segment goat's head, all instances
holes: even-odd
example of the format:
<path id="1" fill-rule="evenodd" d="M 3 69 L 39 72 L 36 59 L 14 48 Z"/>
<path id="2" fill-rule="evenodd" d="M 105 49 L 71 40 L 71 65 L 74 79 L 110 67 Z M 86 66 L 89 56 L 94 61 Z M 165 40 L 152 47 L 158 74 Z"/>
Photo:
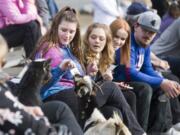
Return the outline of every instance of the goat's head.
<path id="1" fill-rule="evenodd" d="M 104 116 L 98 111 L 100 110 L 94 109 L 94 110 L 90 118 L 86 121 L 85 126 L 85 131 L 84 135 L 131 135 L 130 131 L 128 129 L 123 123 L 121 119 L 117 113 L 114 113 L 113 117 L 108 119 L 107 121 Z"/>
<path id="2" fill-rule="evenodd" d="M 93 96 L 91 95 L 96 95 L 96 91 L 99 90 L 101 90 L 101 88 L 92 80 L 90 76 L 86 75 L 87 76 L 81 76 L 78 74 L 77 73 L 74 77 L 75 83 L 75 90 L 77 94 L 80 98 L 86 95 Z"/>

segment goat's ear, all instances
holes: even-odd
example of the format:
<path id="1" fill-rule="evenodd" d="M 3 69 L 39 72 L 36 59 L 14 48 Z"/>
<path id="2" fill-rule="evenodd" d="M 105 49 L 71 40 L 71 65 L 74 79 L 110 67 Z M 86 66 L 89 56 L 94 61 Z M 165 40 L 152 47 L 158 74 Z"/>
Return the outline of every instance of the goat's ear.
<path id="1" fill-rule="evenodd" d="M 51 63 L 52 59 L 50 58 L 48 59 L 47 60 L 47 64 L 49 65 Z"/>
<path id="2" fill-rule="evenodd" d="M 78 81 L 79 80 L 83 78 L 81 75 L 77 74 L 75 74 L 74 77 L 74 79 Z"/>
<path id="3" fill-rule="evenodd" d="M 106 121 L 106 119 L 100 111 L 99 111 L 96 107 L 91 115 L 91 118 L 90 119 L 94 121 L 97 121 L 102 122 Z"/>
<path id="4" fill-rule="evenodd" d="M 81 75 L 77 74 L 75 74 L 74 77 L 74 81 L 77 82 L 81 80 L 82 80 L 83 77 Z"/>
<path id="5" fill-rule="evenodd" d="M 48 59 L 44 62 L 43 66 L 46 67 L 50 66 L 51 60 L 50 58 Z"/>
<path id="6" fill-rule="evenodd" d="M 22 54 L 23 60 L 24 60 L 26 65 L 30 64 L 32 61 L 30 58 L 27 58 L 23 55 Z"/>

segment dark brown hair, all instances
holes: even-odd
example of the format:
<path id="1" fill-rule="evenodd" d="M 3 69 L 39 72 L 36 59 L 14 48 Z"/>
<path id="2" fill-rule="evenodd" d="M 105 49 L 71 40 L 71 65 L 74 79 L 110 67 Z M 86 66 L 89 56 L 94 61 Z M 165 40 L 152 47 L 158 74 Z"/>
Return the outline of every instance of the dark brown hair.
<path id="1" fill-rule="evenodd" d="M 78 21 L 76 10 L 72 8 L 67 6 L 63 8 L 56 14 L 56 15 L 53 20 L 52 23 L 51 27 L 47 32 L 40 40 L 35 50 L 32 55 L 32 58 L 34 58 L 37 52 L 38 53 L 41 49 L 42 53 L 42 56 L 44 56 L 51 47 L 58 47 L 59 43 L 58 31 L 59 23 L 60 25 L 62 21 L 66 21 L 70 22 L 77 23 L 76 33 L 74 37 L 74 38 L 70 44 L 70 48 L 72 51 L 73 55 L 77 57 L 80 63 L 82 63 L 82 55 L 81 38 L 79 22 L 79 19 Z M 47 43 L 46 46 L 45 45 L 44 47 L 45 43 Z"/>

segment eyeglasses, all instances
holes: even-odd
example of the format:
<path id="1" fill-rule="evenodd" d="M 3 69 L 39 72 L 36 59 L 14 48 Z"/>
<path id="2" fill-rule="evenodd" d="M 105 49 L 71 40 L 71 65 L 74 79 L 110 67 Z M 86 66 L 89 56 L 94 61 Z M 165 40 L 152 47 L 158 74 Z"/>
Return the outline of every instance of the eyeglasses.
<path id="1" fill-rule="evenodd" d="M 65 7 L 64 11 L 70 11 L 74 13 L 75 14 L 76 14 L 76 10 L 73 8 L 69 7 Z"/>

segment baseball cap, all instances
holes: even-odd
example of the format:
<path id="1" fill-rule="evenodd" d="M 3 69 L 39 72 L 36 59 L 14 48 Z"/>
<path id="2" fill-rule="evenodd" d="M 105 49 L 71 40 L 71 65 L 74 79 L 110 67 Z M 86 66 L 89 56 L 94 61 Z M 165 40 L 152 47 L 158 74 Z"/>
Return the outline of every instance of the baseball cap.
<path id="1" fill-rule="evenodd" d="M 158 32 L 161 24 L 161 18 L 157 15 L 158 14 L 151 11 L 147 11 L 141 14 L 140 15 L 137 21 L 140 26 L 145 29 L 153 32 Z"/>
<path id="2" fill-rule="evenodd" d="M 132 4 L 128 7 L 127 12 L 128 15 L 137 15 L 144 12 L 148 11 L 148 10 L 145 4 L 144 4 L 137 2 L 132 2 Z"/>

